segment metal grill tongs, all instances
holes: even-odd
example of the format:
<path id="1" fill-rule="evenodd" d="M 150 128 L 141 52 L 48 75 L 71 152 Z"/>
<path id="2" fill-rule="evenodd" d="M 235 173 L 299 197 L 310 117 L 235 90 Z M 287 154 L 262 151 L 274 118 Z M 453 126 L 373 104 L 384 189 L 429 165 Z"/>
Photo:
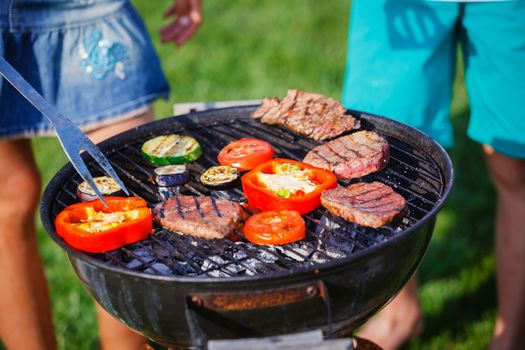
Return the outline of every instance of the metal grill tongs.
<path id="1" fill-rule="evenodd" d="M 52 123 L 55 128 L 58 138 L 65 152 L 72 164 L 83 180 L 89 184 L 96 194 L 99 199 L 107 206 L 103 197 L 95 183 L 80 154 L 81 151 L 86 151 L 92 156 L 106 173 L 115 180 L 125 193 L 129 195 L 129 192 L 112 167 L 107 159 L 95 144 L 75 125 L 42 97 L 4 58 L 0 56 L 0 74 Z"/>

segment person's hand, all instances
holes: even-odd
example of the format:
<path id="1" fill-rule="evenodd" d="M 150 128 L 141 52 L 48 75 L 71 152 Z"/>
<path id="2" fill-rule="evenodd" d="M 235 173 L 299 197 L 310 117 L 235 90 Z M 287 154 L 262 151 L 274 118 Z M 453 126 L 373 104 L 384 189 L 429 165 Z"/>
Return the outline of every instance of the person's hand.
<path id="1" fill-rule="evenodd" d="M 177 47 L 179 47 L 189 40 L 196 30 L 200 25 L 202 21 L 202 16 L 200 0 L 176 0 L 174 4 L 164 13 L 164 18 L 173 18 L 172 22 L 162 28 L 160 32 L 162 43 L 174 42 Z"/>

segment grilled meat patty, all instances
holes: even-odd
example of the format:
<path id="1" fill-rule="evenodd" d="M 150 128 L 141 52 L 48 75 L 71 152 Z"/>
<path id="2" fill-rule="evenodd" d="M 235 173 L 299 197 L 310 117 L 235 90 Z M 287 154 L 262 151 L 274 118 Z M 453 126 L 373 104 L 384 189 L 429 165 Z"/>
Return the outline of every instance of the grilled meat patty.
<path id="1" fill-rule="evenodd" d="M 207 239 L 222 238 L 232 233 L 234 229 L 239 227 L 248 216 L 238 203 L 223 199 L 216 199 L 210 196 L 190 196 L 178 195 L 156 205 L 153 209 L 153 214 L 154 220 L 160 223 L 163 227 L 181 234 L 184 234 Z"/>
<path id="2" fill-rule="evenodd" d="M 370 183 L 357 183 L 346 187 L 340 187 L 324 191 L 321 196 L 321 204 L 333 214 L 360 225 L 376 228 L 385 225 L 399 215 L 404 214 L 407 208 L 405 199 L 400 195 L 393 191 L 391 187 L 380 182 L 374 182 Z"/>
<path id="3" fill-rule="evenodd" d="M 389 157 L 389 147 L 388 142 L 376 133 L 371 131 L 359 131 L 349 135 L 343 136 L 324 144 L 317 146 L 308 152 L 304 159 L 305 163 L 332 171 L 339 178 L 349 179 L 356 178 L 381 170 L 387 164 Z"/>
<path id="4" fill-rule="evenodd" d="M 346 113 L 346 109 L 337 101 L 331 98 L 317 94 L 305 92 L 297 90 L 288 90 L 287 96 L 281 101 L 276 97 L 263 99 L 260 108 L 253 112 L 252 118 L 257 119 L 261 119 L 261 122 L 267 124 L 278 124 L 315 140 L 320 141 L 335 137 L 347 131 L 358 128 L 359 124 L 354 117 Z"/>

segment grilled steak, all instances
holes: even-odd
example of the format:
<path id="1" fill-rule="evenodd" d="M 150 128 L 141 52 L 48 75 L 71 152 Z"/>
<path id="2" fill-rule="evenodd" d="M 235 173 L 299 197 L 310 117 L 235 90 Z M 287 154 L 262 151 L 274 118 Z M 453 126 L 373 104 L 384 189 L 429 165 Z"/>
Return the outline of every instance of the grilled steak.
<path id="1" fill-rule="evenodd" d="M 218 199 L 208 196 L 189 196 L 179 195 L 171 198 L 164 202 L 157 204 L 153 209 L 154 220 L 158 222 L 164 227 L 178 233 L 209 239 L 218 238 L 223 238 L 233 232 L 248 216 L 238 203 L 222 199 Z"/>
<path id="2" fill-rule="evenodd" d="M 371 131 L 360 131 L 349 135 L 343 136 L 324 144 L 318 146 L 309 151 L 303 161 L 314 166 L 330 170 L 339 178 L 349 179 L 356 178 L 381 170 L 387 164 L 389 157 L 389 147 L 388 142 L 376 133 Z"/>
<path id="3" fill-rule="evenodd" d="M 278 107 L 279 103 L 279 98 L 275 97 L 271 97 L 273 98 L 263 98 L 261 102 L 261 106 L 255 111 L 252 114 L 252 118 L 256 119 L 260 119 L 261 118 L 270 111 L 273 107 Z"/>
<path id="4" fill-rule="evenodd" d="M 337 101 L 322 95 L 295 90 L 289 90 L 286 97 L 281 101 L 276 97 L 263 99 L 261 107 L 252 114 L 252 118 L 257 119 L 261 119 L 261 122 L 267 124 L 278 124 L 315 140 L 320 141 L 335 137 L 347 131 L 358 128 L 359 124 L 353 116 L 346 114 L 346 109 Z"/>
<path id="5" fill-rule="evenodd" d="M 400 214 L 404 214 L 407 208 L 405 199 L 400 195 L 392 190 L 392 188 L 380 182 L 374 182 L 370 183 L 356 183 L 345 188 L 341 187 L 324 191 L 321 196 L 321 204 L 333 214 L 360 225 L 376 228 L 387 224 Z"/>

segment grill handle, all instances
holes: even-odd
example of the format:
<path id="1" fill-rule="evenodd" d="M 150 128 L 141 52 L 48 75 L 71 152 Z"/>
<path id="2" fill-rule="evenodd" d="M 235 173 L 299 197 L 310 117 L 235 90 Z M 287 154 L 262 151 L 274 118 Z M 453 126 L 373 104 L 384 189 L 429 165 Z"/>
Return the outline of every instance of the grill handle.
<path id="1" fill-rule="evenodd" d="M 309 308 L 313 313 L 324 312 L 326 316 L 327 333 L 331 335 L 331 315 L 328 291 L 323 281 L 319 281 L 268 290 L 254 291 L 242 291 L 197 293 L 188 295 L 186 301 L 186 316 L 194 344 L 205 350 L 208 340 L 221 339 L 230 339 L 250 337 L 261 337 L 268 336 L 263 330 L 251 328 L 249 324 L 238 321 L 267 316 L 270 322 L 279 322 L 284 318 L 293 316 L 294 312 L 286 312 L 292 308 Z M 292 319 L 287 322 L 301 322 Z M 276 317 L 268 317 L 269 313 Z"/>
<path id="2" fill-rule="evenodd" d="M 321 298 L 327 303 L 328 294 L 325 285 L 321 280 L 316 282 L 279 289 L 274 289 L 267 291 L 259 291 L 251 292 L 247 291 L 237 292 L 209 293 L 196 294 L 190 295 L 190 301 L 194 306 L 207 308 L 217 311 L 233 311 L 257 309 L 276 307 L 299 302 L 314 298 Z"/>

